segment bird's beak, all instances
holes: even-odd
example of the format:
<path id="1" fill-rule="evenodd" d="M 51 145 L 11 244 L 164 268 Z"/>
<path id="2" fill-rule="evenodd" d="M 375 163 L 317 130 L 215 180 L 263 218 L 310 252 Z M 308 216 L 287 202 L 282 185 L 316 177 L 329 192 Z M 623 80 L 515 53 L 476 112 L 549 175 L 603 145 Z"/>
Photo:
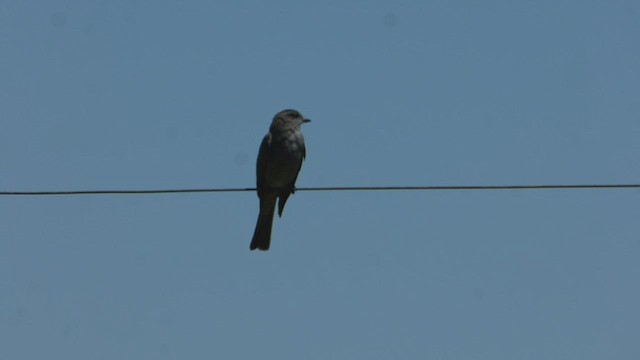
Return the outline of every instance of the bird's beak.
<path id="1" fill-rule="evenodd" d="M 304 123 L 308 123 L 312 121 L 309 119 L 303 119 L 302 123 L 303 122 Z"/>

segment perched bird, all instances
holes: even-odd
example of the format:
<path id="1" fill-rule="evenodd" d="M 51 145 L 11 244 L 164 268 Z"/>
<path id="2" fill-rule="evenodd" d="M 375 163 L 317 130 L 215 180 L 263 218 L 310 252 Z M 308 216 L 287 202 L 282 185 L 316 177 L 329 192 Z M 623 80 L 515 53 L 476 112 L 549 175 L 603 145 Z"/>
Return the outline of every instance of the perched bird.
<path id="1" fill-rule="evenodd" d="M 276 199 L 278 200 L 278 214 L 281 216 L 288 197 L 294 193 L 296 180 L 306 153 L 304 140 L 300 125 L 311 121 L 306 119 L 296 110 L 287 109 L 276 114 L 272 121 L 269 131 L 263 139 L 260 148 L 257 160 L 256 172 L 257 180 L 257 194 L 260 200 L 260 210 L 254 234 L 250 246 L 251 250 L 257 249 L 265 251 L 269 249 L 271 240 L 271 231 L 275 209 Z"/>

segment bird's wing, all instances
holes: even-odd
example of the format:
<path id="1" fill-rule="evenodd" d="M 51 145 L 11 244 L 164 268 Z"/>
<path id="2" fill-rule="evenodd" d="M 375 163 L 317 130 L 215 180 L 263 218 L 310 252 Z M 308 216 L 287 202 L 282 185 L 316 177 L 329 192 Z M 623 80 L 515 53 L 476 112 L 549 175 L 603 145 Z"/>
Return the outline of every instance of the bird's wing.
<path id="1" fill-rule="evenodd" d="M 267 164 L 270 156 L 269 155 L 271 147 L 271 133 L 269 132 L 263 139 L 261 143 L 257 160 L 256 168 L 256 172 L 257 188 L 258 197 L 261 197 L 263 193 L 266 189 L 266 185 L 265 181 Z"/>

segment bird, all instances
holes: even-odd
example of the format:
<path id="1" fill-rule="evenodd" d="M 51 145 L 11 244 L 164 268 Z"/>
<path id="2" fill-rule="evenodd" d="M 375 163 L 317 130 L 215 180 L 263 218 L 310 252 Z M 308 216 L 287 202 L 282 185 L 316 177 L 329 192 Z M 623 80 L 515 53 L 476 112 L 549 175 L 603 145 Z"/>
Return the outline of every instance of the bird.
<path id="1" fill-rule="evenodd" d="M 288 197 L 295 192 L 295 185 L 302 163 L 306 156 L 306 151 L 304 139 L 301 129 L 301 125 L 312 121 L 303 117 L 297 110 L 287 109 L 277 113 L 273 118 L 269 131 L 262 140 L 257 158 L 256 169 L 257 194 L 259 199 L 259 215 L 249 250 L 260 250 L 265 251 L 270 249 L 272 226 L 275 211 L 276 199 L 278 204 L 278 214 L 281 218 Z"/>

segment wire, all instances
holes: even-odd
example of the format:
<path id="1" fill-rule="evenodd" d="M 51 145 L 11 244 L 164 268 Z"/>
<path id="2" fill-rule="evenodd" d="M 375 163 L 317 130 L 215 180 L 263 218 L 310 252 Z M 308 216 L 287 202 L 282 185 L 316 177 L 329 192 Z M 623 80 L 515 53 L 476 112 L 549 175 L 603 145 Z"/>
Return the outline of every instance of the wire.
<path id="1" fill-rule="evenodd" d="M 577 184 L 561 185 L 554 184 L 550 185 L 482 185 L 460 186 L 364 186 L 342 187 L 314 187 L 296 188 L 296 191 L 475 191 L 498 190 L 542 190 L 591 189 L 640 189 L 640 184 Z M 50 196 L 93 195 L 134 195 L 157 194 L 198 193 L 229 192 L 241 192 L 256 191 L 256 188 L 204 188 L 200 189 L 167 189 L 145 190 L 94 190 L 78 191 L 74 190 L 70 191 L 0 191 L 0 196 Z"/>

